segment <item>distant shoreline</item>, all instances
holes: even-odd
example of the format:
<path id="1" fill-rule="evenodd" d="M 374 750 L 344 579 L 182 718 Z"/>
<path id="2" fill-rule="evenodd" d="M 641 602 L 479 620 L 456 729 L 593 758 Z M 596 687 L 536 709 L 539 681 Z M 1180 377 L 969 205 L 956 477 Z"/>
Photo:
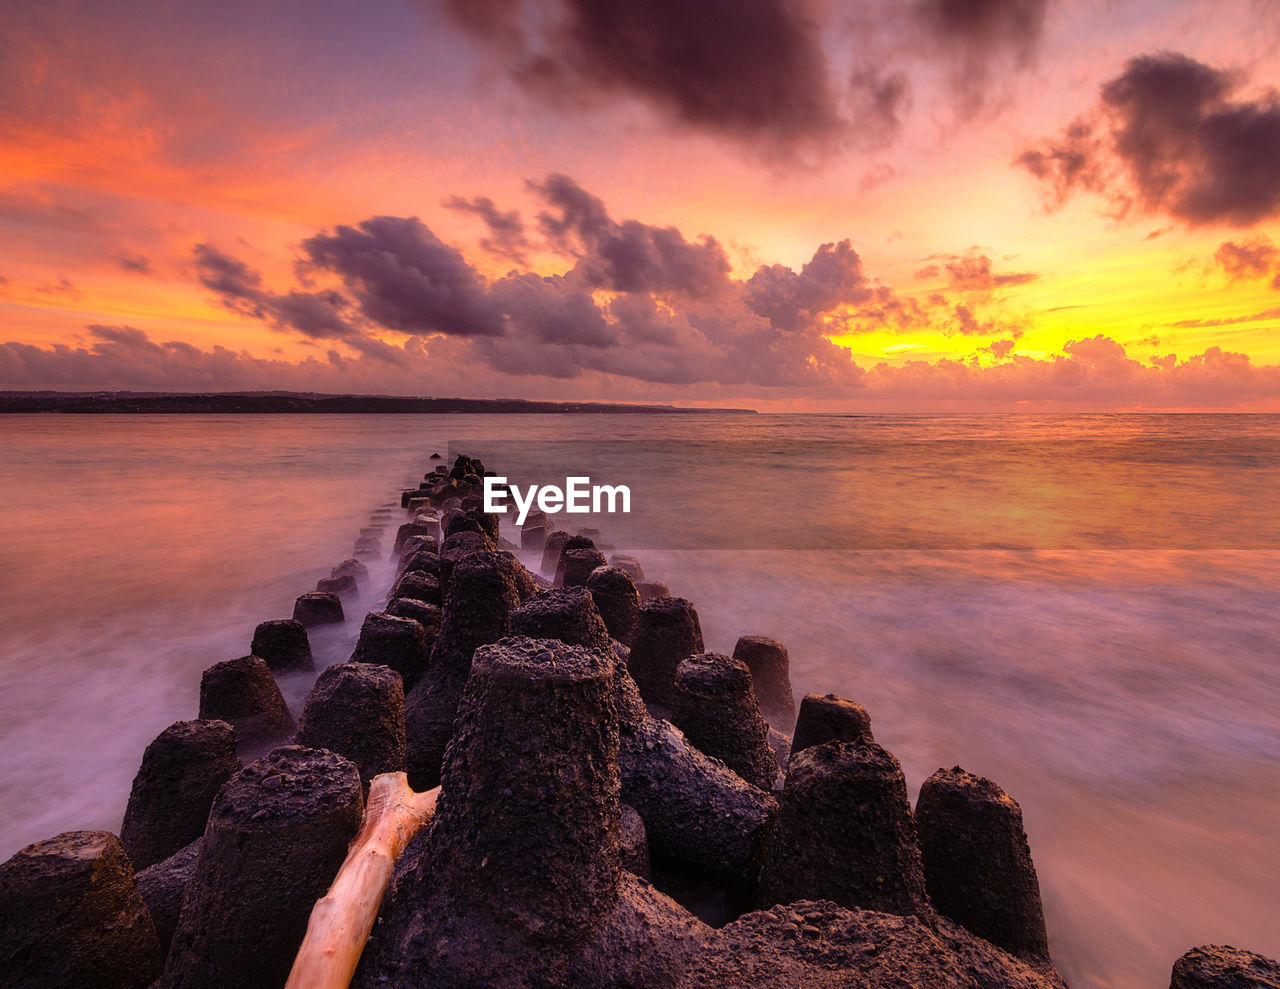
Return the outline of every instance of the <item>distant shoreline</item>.
<path id="1" fill-rule="evenodd" d="M 692 414 L 707 413 L 756 414 L 756 410 L 735 408 L 692 408 L 661 405 L 632 405 L 611 403 L 538 401 L 514 399 L 483 399 L 340 395 L 322 395 L 307 393 L 176 393 L 108 392 L 81 393 L 59 392 L 0 392 L 0 413 L 131 414 L 387 414 L 468 413 L 531 414 Z"/>

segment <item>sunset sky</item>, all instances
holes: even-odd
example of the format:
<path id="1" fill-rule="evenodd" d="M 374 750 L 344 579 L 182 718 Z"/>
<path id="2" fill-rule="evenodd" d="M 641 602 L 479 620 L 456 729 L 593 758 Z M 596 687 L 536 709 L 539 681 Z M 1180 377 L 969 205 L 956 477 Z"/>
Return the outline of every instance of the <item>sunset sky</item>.
<path id="1" fill-rule="evenodd" d="M 0 21 L 0 390 L 275 390 L 748 405 L 763 410 L 1280 409 L 1280 2 L 1068 2 L 1064 0 L 732 0 L 619 3 L 572 0 L 97 2 L 10 0 Z"/>

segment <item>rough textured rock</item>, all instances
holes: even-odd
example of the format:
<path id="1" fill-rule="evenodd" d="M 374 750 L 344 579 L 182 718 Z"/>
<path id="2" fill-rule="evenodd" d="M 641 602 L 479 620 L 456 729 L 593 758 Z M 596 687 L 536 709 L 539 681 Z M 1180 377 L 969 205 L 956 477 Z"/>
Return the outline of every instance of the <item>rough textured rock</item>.
<path id="1" fill-rule="evenodd" d="M 744 635 L 738 639 L 732 656 L 745 663 L 750 671 L 756 695 L 762 713 L 771 726 L 783 732 L 790 731 L 796 722 L 796 709 L 790 680 L 788 651 L 780 641 L 761 635 Z"/>
<path id="2" fill-rule="evenodd" d="M 758 901 L 762 907 L 804 899 L 829 899 L 841 905 L 898 914 L 914 914 L 931 923 L 935 916 L 928 902 L 919 849 L 902 771 L 895 757 L 874 743 L 836 742 L 808 748 L 792 756 L 782 796 L 778 823 L 760 874 Z"/>
<path id="3" fill-rule="evenodd" d="M 483 466 L 480 460 L 468 457 L 462 454 L 457 454 L 448 476 L 458 479 L 462 479 L 468 475 L 483 475 Z"/>
<path id="4" fill-rule="evenodd" d="M 279 689 L 265 662 L 258 656 L 246 656 L 217 664 L 205 670 L 201 678 L 199 716 L 201 720 L 221 720 L 229 723 L 235 730 L 237 744 L 243 748 L 250 748 L 285 739 L 292 734 L 294 723 Z"/>
<path id="5" fill-rule="evenodd" d="M 769 728 L 760 711 L 754 691 L 750 672 L 742 661 L 716 653 L 700 653 L 682 661 L 675 672 L 672 700 L 672 721 L 697 748 L 721 761 L 748 782 L 766 791 L 772 789 L 779 772 L 778 762 L 769 743 Z"/>
<path id="6" fill-rule="evenodd" d="M 162 956 L 167 955 L 176 929 L 185 892 L 203 844 L 202 836 L 165 859 L 138 872 L 136 876 L 139 890 L 152 916 Z"/>
<path id="7" fill-rule="evenodd" d="M 101 831 L 75 831 L 26 846 L 0 866 L 0 978 L 7 989 L 137 989 L 148 986 L 160 972 L 162 958 L 153 921 L 137 885 L 131 863 L 115 835 Z"/>
<path id="8" fill-rule="evenodd" d="M 478 650 L 443 772 L 442 792 L 434 821 L 407 849 L 357 976 L 356 986 L 672 986 L 686 966 L 697 935 L 706 930 L 680 908 L 621 867 L 617 728 L 612 653 L 514 636 Z"/>
<path id="9" fill-rule="evenodd" d="M 1191 949 L 1174 963 L 1169 989 L 1280 989 L 1280 962 L 1246 950 L 1224 945 L 1205 945 Z"/>
<path id="10" fill-rule="evenodd" d="M 768 740 L 776 758 L 781 772 L 785 773 L 788 766 L 792 741 L 791 737 L 780 732 L 770 726 Z"/>
<path id="11" fill-rule="evenodd" d="M 393 598 L 387 606 L 386 613 L 398 617 L 413 619 L 421 625 L 427 638 L 429 655 L 437 636 L 442 618 L 442 610 L 440 606 L 412 598 Z"/>
<path id="12" fill-rule="evenodd" d="M 357 766 L 365 793 L 372 778 L 380 773 L 405 771 L 406 757 L 403 684 L 399 673 L 385 665 L 353 661 L 332 666 L 322 673 L 309 693 L 298 725 L 297 744 L 317 749 L 327 749 L 349 760 Z"/>
<path id="13" fill-rule="evenodd" d="M 595 606 L 593 597 L 584 587 L 571 588 L 539 592 L 528 598 L 510 614 L 510 634 L 539 638 L 556 639 L 570 644 L 611 651 L 613 647 L 609 632 Z M 615 667 L 616 694 L 615 699 L 620 723 L 628 729 L 639 724 L 648 716 L 637 688 L 627 669 L 624 661 Z"/>
<path id="14" fill-rule="evenodd" d="M 489 543 L 496 546 L 499 538 L 500 520 L 498 515 L 483 512 L 477 508 L 454 514 L 445 528 L 446 537 L 455 532 L 474 531 L 484 535 Z"/>
<path id="15" fill-rule="evenodd" d="M 621 864 L 624 869 L 645 879 L 651 879 L 651 866 L 644 823 L 638 812 L 628 804 L 622 804 L 620 815 L 620 848 Z"/>
<path id="16" fill-rule="evenodd" d="M 640 598 L 633 579 L 625 570 L 612 566 L 595 569 L 589 576 L 586 585 L 611 636 L 628 646 L 632 643 L 639 618 Z"/>
<path id="17" fill-rule="evenodd" d="M 631 647 L 629 667 L 646 702 L 670 709 L 675 671 L 682 660 L 704 651 L 702 633 L 697 613 L 690 602 L 682 598 L 665 597 L 650 602 L 642 607 Z"/>
<path id="18" fill-rule="evenodd" d="M 443 594 L 447 594 L 449 580 L 456 565 L 469 556 L 492 551 L 492 547 L 482 534 L 474 532 L 460 532 L 446 538 L 442 544 L 439 556 L 440 566 L 439 580 Z"/>
<path id="19" fill-rule="evenodd" d="M 301 595 L 296 599 L 292 618 L 309 628 L 325 624 L 337 624 L 345 621 L 341 601 L 337 594 L 327 592 L 313 591 Z"/>
<path id="20" fill-rule="evenodd" d="M 316 591 L 338 594 L 340 598 L 344 596 L 353 598 L 359 592 L 355 577 L 348 574 L 343 575 L 326 577 L 318 579 L 316 586 Z"/>
<path id="21" fill-rule="evenodd" d="M 576 587 L 585 586 L 594 570 L 607 564 L 604 554 L 594 548 L 579 548 L 565 551 L 562 557 L 563 566 L 560 584 L 565 587 Z"/>
<path id="22" fill-rule="evenodd" d="M 243 769 L 224 787 L 214 805 L 165 968 L 162 985 L 174 989 L 193 987 L 229 989 L 283 985 L 303 936 L 314 901 L 326 892 L 361 822 L 363 808 L 359 775 L 353 763 L 331 752 L 286 745 Z"/>
<path id="23" fill-rule="evenodd" d="M 545 546 L 547 536 L 554 529 L 554 525 L 548 516 L 540 512 L 531 512 L 526 519 L 525 523 L 520 527 L 521 548 L 527 550 L 542 550 Z"/>
<path id="24" fill-rule="evenodd" d="M 925 781 L 919 795 L 915 815 L 928 893 L 935 909 L 962 927 L 1015 955 L 1032 960 L 1047 960 L 1050 956 L 1037 874 L 1033 863 L 1019 805 L 994 782 L 956 768 L 939 770 Z"/>
<path id="25" fill-rule="evenodd" d="M 438 520 L 431 516 L 419 516 L 404 523 L 399 527 L 393 543 L 392 554 L 398 557 L 406 540 L 411 536 L 420 535 L 438 539 L 441 534 Z"/>
<path id="26" fill-rule="evenodd" d="M 331 569 L 331 576 L 351 575 L 359 583 L 368 583 L 369 573 L 367 567 L 359 561 L 353 558 L 349 558 Z"/>
<path id="27" fill-rule="evenodd" d="M 399 559 L 399 570 L 404 571 L 421 568 L 424 560 L 429 561 L 431 557 L 438 557 L 439 548 L 438 541 L 435 537 L 417 535 L 407 538 L 401 547 Z M 438 573 L 438 559 L 433 567 L 429 562 L 425 564 L 428 572 Z"/>
<path id="28" fill-rule="evenodd" d="M 203 834 L 211 805 L 222 785 L 243 767 L 237 754 L 235 730 L 226 721 L 180 721 L 163 730 L 146 748 L 132 786 L 119 838 L 135 869 L 143 869 L 172 855 Z"/>
<path id="29" fill-rule="evenodd" d="M 428 604 L 440 606 L 442 602 L 441 582 L 437 576 L 418 570 L 412 570 L 407 572 L 397 581 L 390 594 L 391 599 L 404 598 L 418 600 Z"/>
<path id="30" fill-rule="evenodd" d="M 638 580 L 636 585 L 642 604 L 662 598 L 671 596 L 670 588 L 664 583 L 656 581 Z"/>
<path id="31" fill-rule="evenodd" d="M 614 653 L 619 660 L 616 675 L 617 690 L 616 699 L 618 707 L 620 727 L 625 731 L 633 731 L 653 719 L 652 718 L 640 694 L 638 686 L 630 674 L 628 667 L 629 651 L 627 647 L 614 640 L 612 644 Z"/>
<path id="32" fill-rule="evenodd" d="M 582 586 L 541 592 L 527 598 L 510 615 L 511 633 L 536 638 L 557 639 L 566 643 L 598 649 L 611 650 L 610 634 L 587 589 Z"/>
<path id="33" fill-rule="evenodd" d="M 546 575 L 554 575 L 558 566 L 560 555 L 566 542 L 570 537 L 570 533 L 562 530 L 553 530 L 546 535 L 539 570 Z"/>
<path id="34" fill-rule="evenodd" d="M 608 560 L 609 566 L 623 570 L 636 582 L 643 581 L 645 577 L 643 567 L 637 558 L 629 554 L 614 554 Z"/>
<path id="35" fill-rule="evenodd" d="M 581 549 L 592 550 L 596 549 L 594 541 L 588 536 L 578 535 L 570 535 L 561 546 L 559 557 L 556 562 L 553 584 L 558 588 L 564 585 L 564 571 L 566 555 L 572 551 Z M 599 563 L 603 564 L 605 562 L 602 558 Z"/>
<path id="36" fill-rule="evenodd" d="M 282 619 L 262 622 L 255 628 L 250 653 L 263 659 L 271 671 L 283 673 L 314 670 L 314 663 L 306 627 L 302 622 L 292 619 Z"/>
<path id="37" fill-rule="evenodd" d="M 407 552 L 403 555 L 399 569 L 400 574 L 415 572 L 427 573 L 439 578 L 440 568 L 440 561 L 438 549 L 433 548 L 423 548 L 411 552 Z"/>
<path id="38" fill-rule="evenodd" d="M 351 658 L 353 662 L 389 667 L 400 675 L 406 689 L 410 689 L 422 676 L 429 664 L 434 635 L 429 642 L 425 628 L 415 619 L 375 611 L 366 616 Z"/>
<path id="39" fill-rule="evenodd" d="M 862 741 L 873 742 L 869 715 L 862 706 L 833 694 L 820 695 L 808 693 L 802 700 L 793 736 L 791 751 L 792 755 L 806 748 L 832 741 Z"/>
<path id="40" fill-rule="evenodd" d="M 440 526 L 442 534 L 447 537 L 451 532 L 451 526 L 455 519 L 463 518 L 463 512 L 459 506 L 452 506 L 443 511 L 440 516 Z M 452 532 L 471 531 L 484 535 L 483 530 L 476 525 L 464 525 L 452 530 Z"/>
<path id="41" fill-rule="evenodd" d="M 406 725 L 408 748 L 407 770 L 412 787 L 419 790 L 437 786 L 445 747 L 453 732 L 455 715 L 470 671 L 472 654 L 478 646 L 494 642 L 508 634 L 510 614 L 531 591 L 532 583 L 517 560 L 510 553 L 489 551 L 473 554 L 458 561 L 450 581 L 439 634 L 436 639 L 429 668 L 406 698 Z M 463 539 L 475 533 L 462 533 Z"/>
<path id="42" fill-rule="evenodd" d="M 408 493 L 407 506 L 411 512 L 417 509 L 425 507 L 439 507 L 456 491 L 456 484 L 446 476 L 436 476 L 423 481 L 416 491 Z"/>
<path id="43" fill-rule="evenodd" d="M 622 799 L 636 809 L 644 821 L 652 864 L 684 877 L 724 888 L 743 888 L 752 882 L 764 858 L 779 807 L 773 797 L 745 781 L 721 763 L 692 746 L 678 729 L 666 721 L 647 719 L 641 726 L 620 733 L 620 763 L 622 774 Z"/>
<path id="44" fill-rule="evenodd" d="M 1060 978 L 1050 970 L 1036 970 L 942 919 L 934 929 L 914 917 L 845 909 L 829 901 L 806 900 L 743 916 L 710 936 L 677 986 L 681 989 L 715 989 L 757 987 L 765 989 L 1035 989 L 1066 989 Z"/>

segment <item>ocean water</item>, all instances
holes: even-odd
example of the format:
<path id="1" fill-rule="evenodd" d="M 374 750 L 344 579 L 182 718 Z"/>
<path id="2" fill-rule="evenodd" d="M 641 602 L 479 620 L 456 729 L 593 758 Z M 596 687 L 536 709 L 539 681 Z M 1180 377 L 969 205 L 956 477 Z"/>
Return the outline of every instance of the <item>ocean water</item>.
<path id="1" fill-rule="evenodd" d="M 66 829 L 117 828 L 144 745 L 171 721 L 196 716 L 200 670 L 246 652 L 257 621 L 289 615 L 293 599 L 348 554 L 359 527 L 429 468 L 431 452 L 467 451 L 519 483 L 560 484 L 571 474 L 631 488 L 630 514 L 558 516 L 562 528 L 592 526 L 698 607 L 708 648 L 729 653 L 741 633 L 771 634 L 789 646 L 795 693 L 835 691 L 867 706 L 877 738 L 901 760 L 912 796 L 933 769 L 958 764 L 996 780 L 1021 803 L 1041 881 L 1054 957 L 1075 988 L 1166 985 L 1173 959 L 1195 943 L 1231 943 L 1280 956 L 1280 461 L 1280 416 L 449 416 L 0 417 L 0 855 Z M 384 559 L 346 625 L 312 635 L 320 665 L 346 659 L 363 612 L 375 608 L 392 574 Z M 296 714 L 312 678 L 281 680 Z"/>

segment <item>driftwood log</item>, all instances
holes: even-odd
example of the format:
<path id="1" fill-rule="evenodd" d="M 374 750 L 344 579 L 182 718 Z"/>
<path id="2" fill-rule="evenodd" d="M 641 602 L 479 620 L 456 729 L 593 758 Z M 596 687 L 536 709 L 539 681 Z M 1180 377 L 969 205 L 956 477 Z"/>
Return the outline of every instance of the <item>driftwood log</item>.
<path id="1" fill-rule="evenodd" d="M 311 913 L 306 932 L 287 981 L 285 989 L 347 989 L 366 944 L 397 861 L 409 841 L 433 814 L 440 787 L 418 794 L 409 787 L 405 772 L 380 774 L 371 781 L 363 826 L 352 842 L 347 855 L 326 895 L 317 901 Z"/>

